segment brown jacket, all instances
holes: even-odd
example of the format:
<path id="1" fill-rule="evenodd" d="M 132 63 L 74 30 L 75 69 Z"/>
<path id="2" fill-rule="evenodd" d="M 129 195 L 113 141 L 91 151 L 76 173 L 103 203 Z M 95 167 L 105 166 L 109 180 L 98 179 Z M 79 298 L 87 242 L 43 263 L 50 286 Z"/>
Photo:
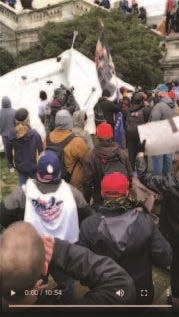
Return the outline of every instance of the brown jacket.
<path id="1" fill-rule="evenodd" d="M 106 160 L 115 161 L 117 156 L 121 163 L 121 173 L 126 174 L 131 184 L 132 178 L 132 170 L 127 151 L 120 148 L 118 144 L 114 142 L 106 141 L 101 141 L 86 157 L 84 162 L 85 176 L 84 174 L 83 192 L 85 197 L 88 202 L 90 201 L 91 197 L 93 197 L 94 202 L 98 203 L 101 202 L 101 181 L 103 176 L 101 170 L 101 165 L 100 160 Z"/>
<path id="2" fill-rule="evenodd" d="M 74 165 L 78 159 L 78 162 L 75 167 L 74 170 L 70 183 L 71 184 L 77 188 L 82 191 L 82 184 L 84 172 L 83 171 L 83 161 L 88 152 L 88 148 L 82 138 L 78 137 L 75 137 L 65 146 L 64 151 L 64 161 L 67 171 L 70 172 L 73 170 Z M 57 143 L 62 141 L 72 133 L 70 130 L 65 130 L 55 129 L 49 135 L 50 142 Z"/>

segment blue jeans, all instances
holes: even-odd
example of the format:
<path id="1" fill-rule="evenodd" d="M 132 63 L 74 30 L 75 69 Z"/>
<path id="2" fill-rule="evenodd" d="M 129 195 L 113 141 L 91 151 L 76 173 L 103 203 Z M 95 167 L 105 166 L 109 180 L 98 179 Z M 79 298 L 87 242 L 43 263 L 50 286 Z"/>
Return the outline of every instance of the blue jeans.
<path id="1" fill-rule="evenodd" d="M 163 154 L 165 155 L 152 156 L 153 173 L 156 175 L 158 175 L 162 176 L 166 175 L 172 171 L 172 166 L 173 154 Z"/>
<path id="2" fill-rule="evenodd" d="M 24 185 L 25 183 L 26 185 L 26 181 L 30 178 L 35 179 L 36 178 L 36 174 L 34 173 L 33 173 L 30 175 L 22 173 L 18 171 L 19 183 L 20 186 Z"/>

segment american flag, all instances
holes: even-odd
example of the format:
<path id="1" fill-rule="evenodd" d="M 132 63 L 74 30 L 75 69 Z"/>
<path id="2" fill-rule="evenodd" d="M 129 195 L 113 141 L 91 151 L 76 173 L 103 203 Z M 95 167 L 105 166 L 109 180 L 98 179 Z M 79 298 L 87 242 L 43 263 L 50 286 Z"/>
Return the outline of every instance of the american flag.
<path id="1" fill-rule="evenodd" d="M 106 89 L 113 95 L 116 89 L 116 86 L 112 83 L 110 82 L 114 74 L 115 76 L 115 69 L 109 49 L 109 48 L 106 42 L 104 34 L 104 26 L 102 22 L 101 23 L 101 29 L 99 37 L 96 45 L 95 58 L 96 67 L 98 75 L 99 80 L 102 90 Z"/>

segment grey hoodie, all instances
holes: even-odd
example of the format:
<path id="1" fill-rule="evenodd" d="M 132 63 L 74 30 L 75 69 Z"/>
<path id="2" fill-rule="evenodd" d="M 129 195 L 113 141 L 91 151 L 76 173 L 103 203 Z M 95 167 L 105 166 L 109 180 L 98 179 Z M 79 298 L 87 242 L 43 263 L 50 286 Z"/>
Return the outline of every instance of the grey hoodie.
<path id="1" fill-rule="evenodd" d="M 4 96 L 3 98 L 2 96 L 2 101 L 1 103 L 2 109 L 0 109 L 0 135 L 5 136 L 7 136 L 9 132 L 9 130 L 13 128 L 14 126 L 14 122 L 15 110 L 11 108 L 11 103 L 10 99 L 6 96 Z"/>
<path id="2" fill-rule="evenodd" d="M 91 136 L 88 132 L 84 130 L 85 124 L 85 112 L 81 110 L 77 111 L 76 110 L 73 114 L 73 127 L 72 131 L 76 137 L 77 136 L 78 136 L 82 138 L 87 145 L 89 150 L 91 151 L 94 147 L 94 145 Z"/>
<path id="3" fill-rule="evenodd" d="M 162 97 L 158 103 L 154 106 L 151 112 L 150 120 L 148 121 L 156 121 L 168 119 L 172 117 L 176 116 L 175 109 L 175 105 L 173 101 L 169 98 L 165 97 Z"/>

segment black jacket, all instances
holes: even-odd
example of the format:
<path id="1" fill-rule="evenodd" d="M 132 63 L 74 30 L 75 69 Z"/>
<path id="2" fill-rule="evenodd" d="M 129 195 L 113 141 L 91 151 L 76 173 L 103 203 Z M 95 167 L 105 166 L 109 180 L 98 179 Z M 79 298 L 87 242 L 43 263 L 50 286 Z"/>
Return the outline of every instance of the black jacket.
<path id="1" fill-rule="evenodd" d="M 66 241 L 62 241 L 57 239 L 55 241 L 55 247 L 51 264 L 56 266 L 57 269 L 64 271 L 65 274 L 81 282 L 81 284 L 86 286 L 91 290 L 86 293 L 84 297 L 80 302 L 81 305 L 110 305 L 131 304 L 135 302 L 135 286 L 129 274 L 110 258 L 97 255 L 92 252 L 88 249 L 81 246 L 71 244 Z M 124 292 L 124 296 L 120 296 L 120 292 L 116 293 L 122 289 Z"/>
<path id="2" fill-rule="evenodd" d="M 115 103 L 110 101 L 104 97 L 101 97 L 95 106 L 94 109 L 94 113 L 96 112 L 98 108 L 102 110 L 104 117 L 105 120 L 114 127 L 114 114 L 120 111 L 120 107 L 119 104 Z"/>
<path id="3" fill-rule="evenodd" d="M 112 258 L 126 270 L 134 280 L 137 294 L 137 304 L 143 304 L 152 303 L 153 297 L 152 268 L 152 264 L 154 264 L 164 268 L 171 264 L 171 248 L 169 244 L 161 234 L 150 215 L 143 211 L 139 211 L 135 208 L 124 212 L 115 204 L 107 207 L 100 207 L 97 214 L 89 217 L 82 222 L 80 229 L 79 244 L 87 247 L 95 253 L 108 256 Z M 142 296 L 140 292 L 145 289 L 148 293 L 148 296 Z"/>
<path id="4" fill-rule="evenodd" d="M 179 174 L 176 176 L 169 174 L 166 176 L 153 175 L 153 174 L 147 171 L 147 165 L 146 161 L 144 157 L 137 157 L 136 164 L 137 171 L 139 179 L 144 185 L 158 193 L 162 194 L 162 202 L 160 220 L 160 228 L 162 232 L 165 236 L 171 243 L 179 246 Z"/>

